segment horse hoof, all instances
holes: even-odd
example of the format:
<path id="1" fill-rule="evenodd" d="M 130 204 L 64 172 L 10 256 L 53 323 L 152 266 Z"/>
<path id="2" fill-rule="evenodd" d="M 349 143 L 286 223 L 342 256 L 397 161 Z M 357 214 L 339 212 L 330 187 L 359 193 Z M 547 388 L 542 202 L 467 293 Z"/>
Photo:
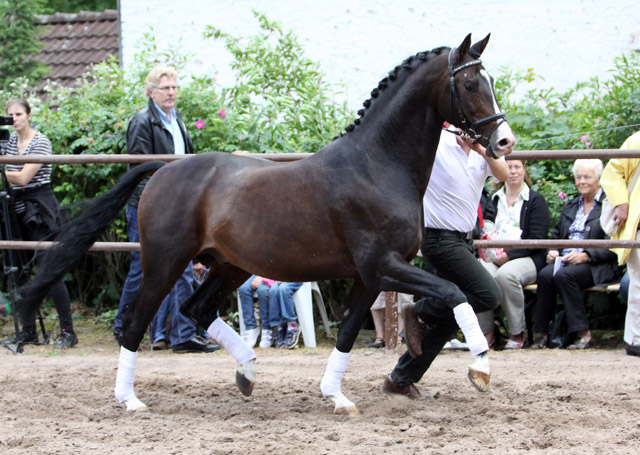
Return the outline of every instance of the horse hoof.
<path id="1" fill-rule="evenodd" d="M 251 381 L 244 375 L 240 371 L 236 371 L 236 383 L 238 388 L 243 395 L 247 396 L 251 396 L 255 383 L 255 381 Z"/>
<path id="2" fill-rule="evenodd" d="M 490 377 L 490 373 L 486 373 L 472 368 L 470 366 L 468 373 L 468 377 L 473 386 L 478 390 L 482 392 L 487 392 L 489 389 Z"/>
<path id="3" fill-rule="evenodd" d="M 335 414 L 340 415 L 345 415 L 351 417 L 360 416 L 361 414 L 359 410 L 356 406 L 349 406 L 351 407 L 336 408 L 334 411 Z"/>
<path id="4" fill-rule="evenodd" d="M 134 397 L 124 402 L 127 411 L 136 412 L 144 412 L 148 411 L 148 409 L 146 405 L 140 401 L 137 397 Z"/>

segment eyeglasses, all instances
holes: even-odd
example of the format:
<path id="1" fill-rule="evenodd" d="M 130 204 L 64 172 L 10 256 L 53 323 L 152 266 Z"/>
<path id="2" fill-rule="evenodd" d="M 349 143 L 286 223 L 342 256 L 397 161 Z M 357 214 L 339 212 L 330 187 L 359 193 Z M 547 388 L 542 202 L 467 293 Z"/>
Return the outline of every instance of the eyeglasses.
<path id="1" fill-rule="evenodd" d="M 584 180 L 587 181 L 593 180 L 596 177 L 593 175 L 575 175 L 575 180 L 578 181 Z"/>
<path id="2" fill-rule="evenodd" d="M 156 85 L 155 89 L 162 91 L 162 92 L 167 93 L 173 90 L 175 92 L 179 91 L 177 86 L 173 86 L 157 87 Z"/>

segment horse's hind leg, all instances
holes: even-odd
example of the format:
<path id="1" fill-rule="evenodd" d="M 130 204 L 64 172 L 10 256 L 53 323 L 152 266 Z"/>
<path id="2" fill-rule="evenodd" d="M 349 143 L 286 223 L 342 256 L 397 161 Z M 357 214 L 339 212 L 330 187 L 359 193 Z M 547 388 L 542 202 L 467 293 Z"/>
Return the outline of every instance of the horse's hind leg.
<path id="1" fill-rule="evenodd" d="M 325 372 L 321 382 L 321 389 L 323 396 L 332 400 L 335 405 L 334 413 L 354 416 L 361 414 L 355 404 L 345 397 L 341 390 L 341 383 L 348 364 L 350 352 L 354 344 L 363 321 L 379 292 L 369 290 L 360 282 L 356 281 L 353 286 L 349 298 L 349 308 L 341 324 L 338 334 L 338 340 L 334 349 L 329 358 Z"/>
<path id="2" fill-rule="evenodd" d="M 152 319 L 159 307 L 163 299 L 168 293 L 186 266 L 188 261 L 181 266 L 170 266 L 167 261 L 155 261 L 147 261 L 143 266 L 144 272 L 141 284 L 132 307 L 125 313 L 123 323 L 123 343 L 121 349 L 114 393 L 119 402 L 124 403 L 129 411 L 146 410 L 146 405 L 137 398 L 134 391 L 134 381 L 137 362 L 137 350 Z"/>
<path id="3" fill-rule="evenodd" d="M 251 274 L 230 265 L 226 266 L 214 265 L 205 280 L 191 297 L 181 305 L 181 311 L 202 327 L 207 327 L 207 332 L 225 349 L 233 356 L 239 366 L 236 375 L 236 383 L 240 391 L 246 396 L 251 395 L 256 380 L 255 373 L 255 353 L 229 325 L 218 317 L 219 303 L 225 299 L 231 292 L 239 287 Z"/>

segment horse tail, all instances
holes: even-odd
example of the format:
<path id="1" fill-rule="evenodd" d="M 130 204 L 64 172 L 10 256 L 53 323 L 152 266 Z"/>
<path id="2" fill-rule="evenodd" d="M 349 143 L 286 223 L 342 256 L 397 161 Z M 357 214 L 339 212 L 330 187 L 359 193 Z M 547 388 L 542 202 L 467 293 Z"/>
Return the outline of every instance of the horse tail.
<path id="1" fill-rule="evenodd" d="M 108 191 L 102 195 L 88 202 L 88 208 L 76 218 L 63 226 L 61 232 L 55 239 L 56 245 L 44 253 L 39 263 L 39 269 L 36 275 L 20 289 L 21 298 L 20 304 L 24 312 L 34 311 L 47 295 L 52 286 L 57 282 L 62 279 L 67 270 L 83 256 L 118 215 L 143 178 L 156 171 L 167 163 L 158 161 L 152 161 L 137 166 L 127 173 Z"/>

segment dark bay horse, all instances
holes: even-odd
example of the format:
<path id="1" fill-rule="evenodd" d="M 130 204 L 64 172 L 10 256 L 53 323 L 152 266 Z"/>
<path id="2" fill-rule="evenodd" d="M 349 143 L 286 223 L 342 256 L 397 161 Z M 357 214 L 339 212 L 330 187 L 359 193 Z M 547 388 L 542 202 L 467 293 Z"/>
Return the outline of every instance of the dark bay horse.
<path id="1" fill-rule="evenodd" d="M 496 102 L 492 81 L 479 60 L 490 36 L 472 46 L 470 34 L 457 49 L 438 48 L 409 57 L 380 82 L 348 131 L 305 160 L 283 163 L 216 152 L 200 154 L 165 165 L 153 161 L 135 168 L 66 229 L 58 241 L 60 246 L 49 252 L 39 274 L 24 291 L 24 308 L 35 308 L 51 282 L 55 281 L 81 256 L 115 218 L 140 179 L 155 171 L 145 188 L 138 207 L 143 279 L 133 307 L 126 312 L 115 396 L 130 409 L 144 407 L 133 392 L 137 348 L 161 302 L 189 262 L 196 257 L 211 268 L 208 277 L 188 301 L 182 304 L 181 311 L 224 340 L 215 327 L 219 303 L 253 273 L 282 281 L 299 282 L 343 278 L 354 279 L 344 318 L 320 388 L 324 396 L 333 399 L 336 412 L 357 413 L 357 408 L 341 393 L 341 384 L 351 350 L 362 323 L 379 292 L 394 291 L 423 296 L 434 295 L 433 285 L 446 286 L 448 298 L 460 298 L 460 289 L 410 264 L 420 246 L 422 227 L 422 199 L 428 183 L 444 120 L 459 127 L 485 147 L 493 158 L 509 153 L 516 141 Z M 245 359 L 236 377 L 243 393 L 250 394 L 254 380 L 253 359 Z"/>

